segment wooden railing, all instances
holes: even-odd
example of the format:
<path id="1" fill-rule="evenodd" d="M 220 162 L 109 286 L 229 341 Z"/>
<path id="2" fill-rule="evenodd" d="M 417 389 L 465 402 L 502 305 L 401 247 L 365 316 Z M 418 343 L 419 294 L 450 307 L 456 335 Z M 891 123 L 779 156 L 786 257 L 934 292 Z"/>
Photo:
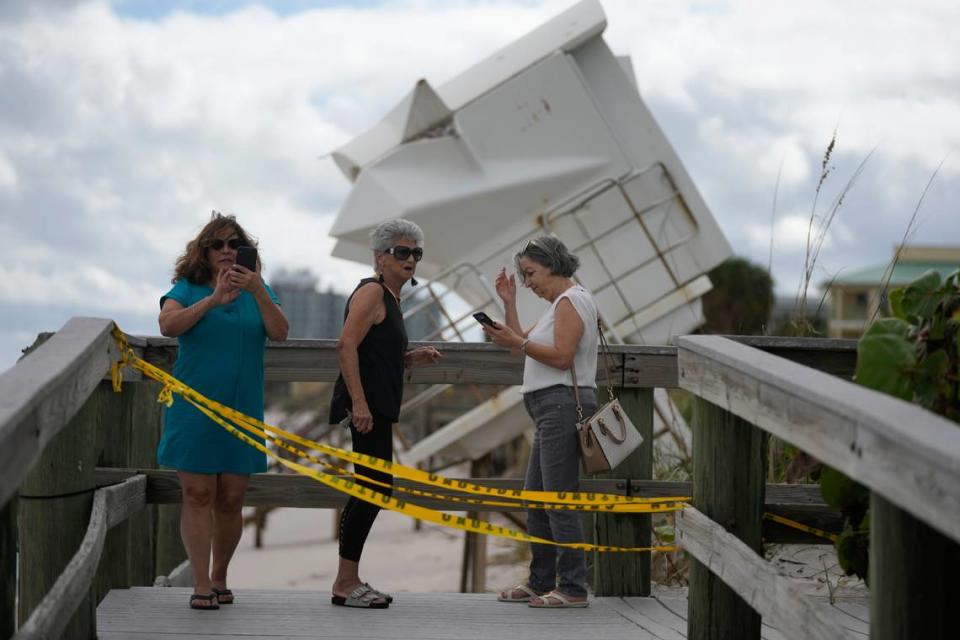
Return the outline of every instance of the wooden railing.
<path id="1" fill-rule="evenodd" d="M 0 378 L 0 484 L 0 504 L 5 504 L 16 491 L 47 445 L 77 412 L 110 369 L 118 354 L 111 332 L 113 321 L 90 318 L 74 318 L 43 345 Z"/>
<path id="2" fill-rule="evenodd" d="M 96 600 L 111 588 L 152 583 L 153 576 L 168 572 L 184 557 L 176 531 L 178 488 L 171 473 L 151 468 L 161 418 L 154 382 L 136 380 L 127 370 L 123 395 L 113 394 L 107 375 L 115 354 L 109 320 L 75 319 L 0 378 L 0 505 L 0 550 L 14 549 L 20 536 L 20 637 L 94 637 Z M 718 518 L 703 500 L 698 485 L 652 481 L 652 389 L 682 386 L 723 407 L 731 395 L 706 376 L 706 360 L 691 347 L 701 338 L 683 338 L 679 347 L 615 346 L 612 375 L 619 384 L 622 401 L 647 441 L 642 448 L 608 477 L 585 480 L 585 489 L 632 495 L 693 495 L 696 508 L 740 534 L 741 520 Z M 414 370 L 408 382 L 519 384 L 522 373 L 519 361 L 490 344 L 439 343 L 444 358 L 439 366 Z M 853 345 L 848 341 L 805 341 L 749 337 L 734 347 L 790 368 L 796 381 L 809 369 L 783 360 L 787 357 L 847 378 L 853 371 Z M 267 345 L 267 378 L 273 380 L 333 380 L 337 372 L 334 341 L 293 341 Z M 838 515 L 822 503 L 814 487 L 766 485 L 760 472 L 751 505 L 758 514 L 766 510 L 830 530 L 839 528 Z M 341 504 L 344 499 L 311 481 L 292 476 L 264 475 L 252 478 L 246 504 L 329 508 Z M 650 556 L 612 554 L 598 558 L 594 587 L 598 595 L 648 595 Z M 646 547 L 650 542 L 650 516 L 599 515 L 597 543 Z M 0 638 L 12 635 L 16 590 L 12 552 L 0 557 L 3 573 L 0 602 L 5 628 L 0 628 Z M 177 352 L 175 340 L 130 336 L 129 341 L 144 358 L 169 370 Z M 807 535 L 752 517 L 747 518 L 759 539 L 792 541 Z M 691 510 L 678 525 L 691 541 L 695 523 L 711 528 Z M 791 406 L 792 416 L 804 415 L 808 409 L 801 393 Z M 484 480 L 518 487 L 519 480 Z M 817 375 L 838 385 L 843 381 L 826 373 Z M 691 619 L 696 618 L 697 602 L 691 597 Z M 773 428 L 751 412 L 762 428 Z M 688 541 L 684 546 L 702 560 Z M 955 502 L 939 502 L 953 509 Z M 21 529 L 16 531 L 18 510 Z"/>
<path id="3" fill-rule="evenodd" d="M 678 339 L 679 385 L 702 399 L 694 426 L 694 473 L 693 506 L 677 515 L 679 542 L 699 563 L 691 569 L 689 597 L 689 638 L 760 638 L 760 616 L 791 638 L 827 639 L 851 637 L 827 611 L 814 611 L 787 578 L 776 573 L 763 559 L 759 535 L 765 477 L 765 433 L 778 436 L 871 489 L 870 546 L 871 638 L 952 638 L 958 635 L 954 614 L 960 563 L 960 426 L 913 405 L 720 337 L 688 336 Z M 718 457 L 716 446 L 727 453 Z"/>
<path id="4" fill-rule="evenodd" d="M 57 638 L 62 636 L 72 615 L 89 596 L 90 588 L 96 574 L 108 531 L 145 507 L 146 479 L 144 475 L 136 475 L 116 485 L 99 489 L 95 492 L 87 530 L 80 547 L 67 566 L 18 632 L 15 638 Z"/>

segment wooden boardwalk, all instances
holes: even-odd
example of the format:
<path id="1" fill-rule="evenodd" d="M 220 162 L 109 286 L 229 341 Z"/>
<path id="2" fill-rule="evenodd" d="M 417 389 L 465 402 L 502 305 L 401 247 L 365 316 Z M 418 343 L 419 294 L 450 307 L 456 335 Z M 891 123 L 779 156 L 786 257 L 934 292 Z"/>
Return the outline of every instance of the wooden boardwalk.
<path id="1" fill-rule="evenodd" d="M 97 609 L 98 637 L 102 640 L 175 640 L 182 637 L 198 640 L 241 640 L 295 638 L 370 640 L 472 640 L 517 639 L 530 640 L 582 640 L 587 637 L 608 640 L 685 640 L 687 600 L 679 598 L 596 598 L 588 609 L 543 611 L 520 604 L 498 603 L 492 594 L 428 593 L 398 593 L 389 610 L 353 610 L 330 605 L 328 592 L 295 590 L 237 590 L 237 604 L 223 607 L 218 611 L 194 611 L 186 607 L 190 589 L 176 588 L 142 587 L 111 591 Z M 869 630 L 867 600 L 842 601 L 833 607 L 845 627 L 856 637 L 868 638 Z M 764 625 L 762 637 L 766 640 L 787 640 L 780 632 Z M 831 608 L 828 602 L 817 606 Z"/>

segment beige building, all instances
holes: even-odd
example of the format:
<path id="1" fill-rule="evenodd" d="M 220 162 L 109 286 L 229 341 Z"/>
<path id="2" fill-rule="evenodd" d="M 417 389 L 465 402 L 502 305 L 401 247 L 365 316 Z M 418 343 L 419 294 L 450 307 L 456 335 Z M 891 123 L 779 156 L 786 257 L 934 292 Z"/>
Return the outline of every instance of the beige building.
<path id="1" fill-rule="evenodd" d="M 831 312 L 828 328 L 829 338 L 858 338 L 873 319 L 890 314 L 886 295 L 881 295 L 881 288 L 887 275 L 889 263 L 842 273 L 831 282 L 824 284 L 828 288 Z M 903 247 L 889 280 L 888 291 L 907 284 L 931 269 L 939 272 L 942 277 L 946 277 L 960 266 L 960 246 L 908 246 Z"/>

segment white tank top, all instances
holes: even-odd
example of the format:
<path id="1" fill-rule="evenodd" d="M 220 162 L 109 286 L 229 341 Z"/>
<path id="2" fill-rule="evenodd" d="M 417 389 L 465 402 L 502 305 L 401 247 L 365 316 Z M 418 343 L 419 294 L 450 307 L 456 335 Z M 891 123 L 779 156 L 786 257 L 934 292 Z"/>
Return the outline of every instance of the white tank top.
<path id="1" fill-rule="evenodd" d="M 583 322 L 583 333 L 577 347 L 574 361 L 577 375 L 577 386 L 596 388 L 598 333 L 597 323 L 598 315 L 598 308 L 591 294 L 579 285 L 574 285 L 561 294 L 533 327 L 527 336 L 531 342 L 555 347 L 554 334 L 556 307 L 563 298 L 569 299 Z M 571 370 L 563 370 L 549 366 L 527 356 L 524 363 L 524 375 L 520 393 L 527 393 L 559 384 L 569 386 L 574 385 Z"/>

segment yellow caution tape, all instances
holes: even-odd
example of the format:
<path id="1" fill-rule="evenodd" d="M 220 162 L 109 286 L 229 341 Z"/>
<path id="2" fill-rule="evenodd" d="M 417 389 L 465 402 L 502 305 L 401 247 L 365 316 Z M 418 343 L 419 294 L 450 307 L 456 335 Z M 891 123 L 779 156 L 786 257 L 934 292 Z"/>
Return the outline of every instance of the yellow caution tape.
<path id="1" fill-rule="evenodd" d="M 123 333 L 115 327 L 114 334 L 121 351 L 121 359 L 111 370 L 114 389 L 119 391 L 122 383 L 121 367 L 129 366 L 164 385 L 157 400 L 169 405 L 172 401 L 172 394 L 177 393 L 216 423 L 238 438 L 289 468 L 351 496 L 428 522 L 478 533 L 537 543 L 587 550 L 612 552 L 673 551 L 675 546 L 629 548 L 581 543 L 557 543 L 479 520 L 460 517 L 412 504 L 359 485 L 348 478 L 332 476 L 280 457 L 252 438 L 226 422 L 217 412 L 250 433 L 269 439 L 277 445 L 324 467 L 353 476 L 359 480 L 423 497 L 460 504 L 508 507 L 518 507 L 518 501 L 528 508 L 558 509 L 636 513 L 670 512 L 683 508 L 688 499 L 683 497 L 657 498 L 642 498 L 580 492 L 527 491 L 497 488 L 451 479 L 370 456 L 355 453 L 306 439 L 267 424 L 209 399 L 162 370 L 137 357 L 127 343 Z M 443 495 L 404 487 L 396 487 L 346 470 L 323 461 L 280 440 L 284 438 L 343 460 L 382 471 L 399 478 L 469 494 L 495 497 L 501 500 Z"/>
<path id="2" fill-rule="evenodd" d="M 786 526 L 818 536 L 829 540 L 835 543 L 839 537 L 838 535 L 780 516 L 765 511 L 763 518 L 782 524 Z"/>
<path id="3" fill-rule="evenodd" d="M 383 508 L 402 513 L 411 517 L 443 526 L 486 535 L 490 535 L 533 543 L 546 544 L 587 551 L 608 552 L 630 552 L 673 551 L 678 550 L 676 546 L 628 547 L 619 547 L 586 543 L 563 543 L 544 539 L 475 518 L 469 518 L 446 513 L 409 503 L 362 486 L 349 479 L 329 475 L 295 462 L 284 459 L 268 449 L 264 445 L 230 425 L 219 416 L 189 398 L 185 399 L 218 424 L 243 441 L 285 466 L 341 492 Z"/>
<path id="4" fill-rule="evenodd" d="M 550 502 L 533 502 L 526 500 L 505 501 L 482 498 L 474 498 L 445 494 L 441 494 L 395 485 L 368 477 L 329 463 L 266 433 L 248 422 L 243 414 L 238 414 L 237 418 L 244 417 L 242 421 L 232 418 L 233 422 L 250 433 L 269 440 L 278 446 L 296 455 L 337 473 L 351 476 L 364 482 L 399 491 L 418 497 L 470 506 L 484 506 L 510 508 L 518 507 L 560 510 L 603 511 L 622 513 L 649 513 L 670 511 L 666 506 L 677 504 L 658 499 L 654 502 L 621 503 L 613 504 L 569 504 Z M 372 458 L 380 463 L 392 464 L 381 459 Z M 594 493 L 584 493 L 589 497 Z"/>
<path id="5" fill-rule="evenodd" d="M 650 511 L 675 511 L 690 499 L 685 497 L 646 498 L 582 492 L 558 492 L 517 490 L 491 487 L 448 478 L 367 455 L 355 453 L 306 439 L 245 415 L 231 408 L 209 399 L 162 370 L 133 355 L 131 349 L 129 359 L 133 367 L 148 376 L 165 384 L 164 394 L 169 389 L 193 399 L 248 430 L 258 429 L 257 435 L 264 437 L 263 431 L 268 431 L 280 437 L 343 460 L 385 472 L 396 477 L 419 483 L 470 494 L 491 496 L 500 499 L 517 500 L 529 503 L 552 503 L 573 505 L 602 506 L 595 510 L 619 511 L 620 507 L 610 507 L 618 504 L 643 505 L 656 505 Z M 303 454 L 298 449 L 294 453 Z M 437 499 L 446 499 L 445 495 Z"/>

